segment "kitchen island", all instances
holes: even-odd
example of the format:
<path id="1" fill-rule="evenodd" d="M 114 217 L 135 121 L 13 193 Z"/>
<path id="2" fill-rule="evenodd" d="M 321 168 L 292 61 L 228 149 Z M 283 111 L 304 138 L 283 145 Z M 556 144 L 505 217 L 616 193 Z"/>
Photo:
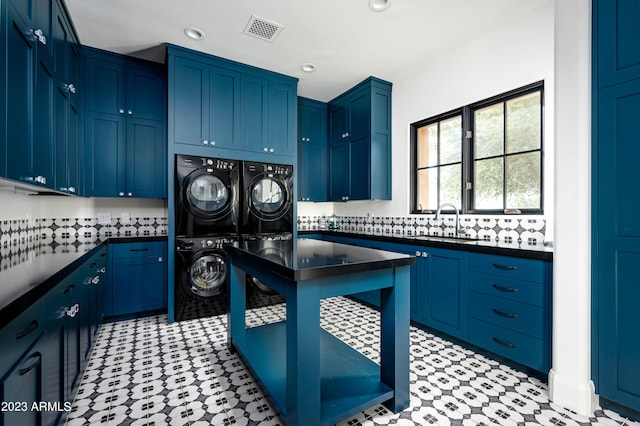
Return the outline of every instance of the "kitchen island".
<path id="1" fill-rule="evenodd" d="M 309 239 L 285 241 L 262 240 L 242 241 L 226 248 L 230 259 L 230 305 L 228 326 L 230 347 L 238 351 L 268 394 L 287 425 L 333 425 L 379 403 L 383 403 L 395 413 L 409 406 L 409 269 L 416 259 L 406 255 Z M 381 293 L 380 348 L 380 366 L 320 327 L 320 299 L 379 289 Z M 250 328 L 246 328 L 246 273 L 284 295 L 286 302 L 286 321 Z"/>

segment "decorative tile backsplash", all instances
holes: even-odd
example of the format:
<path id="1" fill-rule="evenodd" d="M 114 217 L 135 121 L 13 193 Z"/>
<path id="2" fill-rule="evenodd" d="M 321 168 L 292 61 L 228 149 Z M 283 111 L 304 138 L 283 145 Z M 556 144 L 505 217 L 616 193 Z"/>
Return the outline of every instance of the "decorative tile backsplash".
<path id="1" fill-rule="evenodd" d="M 361 234 L 391 236 L 453 236 L 455 232 L 455 216 L 447 215 L 437 220 L 433 217 L 420 216 L 390 217 L 335 216 L 335 218 L 328 216 L 299 216 L 297 222 L 298 230 L 320 230 L 329 229 L 329 220 L 337 220 L 340 231 Z M 545 242 L 546 220 L 542 218 L 499 216 L 460 216 L 459 228 L 464 229 L 466 236 L 491 241 L 499 241 L 507 243 L 519 243 L 540 244 Z"/>
<path id="2" fill-rule="evenodd" d="M 0 221 L 0 249 L 4 250 L 15 251 L 39 245 L 54 244 L 75 244 L 92 243 L 110 237 L 126 237 L 167 235 L 167 217 L 141 217 L 139 218 L 130 218 L 129 223 L 123 224 L 119 218 L 112 218 L 110 224 L 99 224 L 97 218 L 72 218 L 8 220 Z"/>

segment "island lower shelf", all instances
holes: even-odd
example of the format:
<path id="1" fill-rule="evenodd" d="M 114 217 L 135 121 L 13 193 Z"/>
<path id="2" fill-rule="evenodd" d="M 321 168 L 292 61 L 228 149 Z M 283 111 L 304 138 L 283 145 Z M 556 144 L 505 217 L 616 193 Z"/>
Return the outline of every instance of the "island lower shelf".
<path id="1" fill-rule="evenodd" d="M 379 365 L 326 331 L 321 328 L 320 338 L 321 425 L 333 425 L 358 413 L 372 406 L 393 398 L 395 391 L 381 381 Z M 244 340 L 232 342 L 283 416 L 287 414 L 286 381 L 286 321 L 274 323 L 247 329 Z"/>

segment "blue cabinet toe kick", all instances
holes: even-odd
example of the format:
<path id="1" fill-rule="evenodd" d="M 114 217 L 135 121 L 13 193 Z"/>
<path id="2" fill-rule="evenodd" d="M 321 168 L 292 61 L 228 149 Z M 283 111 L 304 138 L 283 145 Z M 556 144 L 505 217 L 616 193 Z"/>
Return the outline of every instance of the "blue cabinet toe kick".
<path id="1" fill-rule="evenodd" d="M 390 387 L 381 381 L 379 365 L 326 331 L 320 330 L 320 371 L 321 393 L 321 425 L 333 425 L 354 415 L 376 404 L 382 403 L 394 397 L 394 392 Z M 283 417 L 287 414 L 286 399 L 286 363 L 282 361 L 286 358 L 286 321 L 275 323 L 247 329 L 246 338 L 243 343 L 233 341 L 232 343 L 273 401 Z"/>

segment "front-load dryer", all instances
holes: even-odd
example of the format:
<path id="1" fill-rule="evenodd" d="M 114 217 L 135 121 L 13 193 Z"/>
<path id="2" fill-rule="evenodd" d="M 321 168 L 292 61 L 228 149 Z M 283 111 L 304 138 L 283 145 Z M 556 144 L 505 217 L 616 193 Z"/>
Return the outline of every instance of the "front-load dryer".
<path id="1" fill-rule="evenodd" d="M 197 237 L 193 238 L 183 237 L 176 239 L 176 246 L 174 292 L 175 320 L 179 321 L 201 318 L 228 313 L 228 287 L 229 265 L 223 245 L 232 243 L 238 239 L 234 237 Z"/>
<path id="2" fill-rule="evenodd" d="M 241 234 L 246 235 L 293 233 L 293 166 L 267 163 L 244 161 L 242 177 L 244 192 L 242 209 Z"/>
<path id="3" fill-rule="evenodd" d="M 239 230 L 240 210 L 240 197 L 241 187 L 240 183 L 241 167 L 240 161 L 224 159 L 182 155 L 178 154 L 176 158 L 176 167 L 175 202 L 176 214 L 175 231 L 177 236 L 202 236 L 237 235 Z"/>

